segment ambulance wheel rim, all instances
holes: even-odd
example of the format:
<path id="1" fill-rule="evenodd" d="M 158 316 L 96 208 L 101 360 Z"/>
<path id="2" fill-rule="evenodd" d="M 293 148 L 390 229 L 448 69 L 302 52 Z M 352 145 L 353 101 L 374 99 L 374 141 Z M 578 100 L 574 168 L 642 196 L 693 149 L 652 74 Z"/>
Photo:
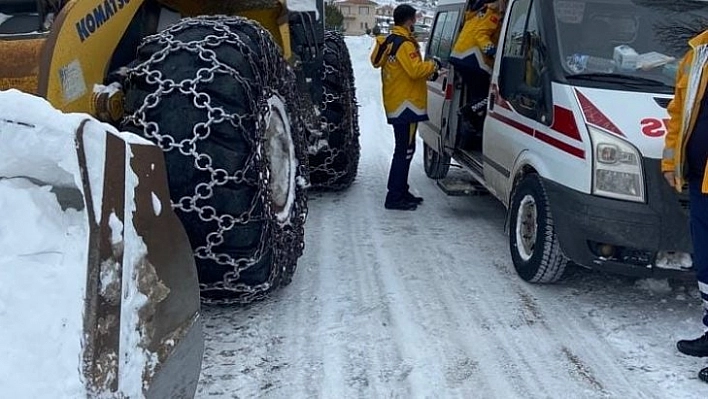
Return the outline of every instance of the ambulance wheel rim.
<path id="1" fill-rule="evenodd" d="M 521 201 L 517 212 L 516 235 L 517 247 L 519 255 L 524 261 L 529 261 L 533 255 L 537 239 L 538 223 L 538 213 L 535 199 L 530 195 L 525 195 Z"/>

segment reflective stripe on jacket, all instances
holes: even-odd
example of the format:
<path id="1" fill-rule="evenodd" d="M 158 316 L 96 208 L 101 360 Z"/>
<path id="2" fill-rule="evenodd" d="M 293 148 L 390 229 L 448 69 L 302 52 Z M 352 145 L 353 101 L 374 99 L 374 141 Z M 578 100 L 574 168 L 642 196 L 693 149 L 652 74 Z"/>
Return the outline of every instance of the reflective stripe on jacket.
<path id="1" fill-rule="evenodd" d="M 427 89 L 426 80 L 437 70 L 434 61 L 423 61 L 417 41 L 413 38 L 412 33 L 404 27 L 395 25 L 389 37 L 377 37 L 375 46 L 371 56 L 372 65 L 376 68 L 382 68 L 381 74 L 384 106 L 389 124 L 412 123 L 428 120 L 427 111 Z M 392 53 L 395 44 L 398 49 Z"/>
<path id="2" fill-rule="evenodd" d="M 686 145 L 695 128 L 702 101 L 708 85 L 708 32 L 707 30 L 689 42 L 691 49 L 682 60 L 679 66 L 676 82 L 675 96 L 668 106 L 669 120 L 662 163 L 662 172 L 675 172 L 676 177 L 675 188 L 681 192 L 686 175 Z M 702 192 L 708 195 L 708 166 L 707 164 L 703 179 Z"/>

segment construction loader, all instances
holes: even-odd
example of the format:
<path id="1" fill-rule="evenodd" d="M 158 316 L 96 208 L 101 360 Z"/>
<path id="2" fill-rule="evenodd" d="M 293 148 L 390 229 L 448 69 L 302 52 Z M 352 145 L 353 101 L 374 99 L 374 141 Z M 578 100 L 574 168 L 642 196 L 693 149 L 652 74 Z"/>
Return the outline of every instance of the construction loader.
<path id="1" fill-rule="evenodd" d="M 41 97 L 60 112 L 85 115 L 87 121 L 100 121 L 148 140 L 143 143 L 117 133 L 108 134 L 105 157 L 100 201 L 91 208 L 108 216 L 113 210 L 105 205 L 134 190 L 125 183 L 133 173 L 141 177 L 136 189 L 142 205 L 123 204 L 137 221 L 142 219 L 149 206 L 164 183 L 170 198 L 167 215 L 174 214 L 179 222 L 144 227 L 139 233 L 154 235 L 145 240 L 149 262 L 136 264 L 136 277 L 150 264 L 150 274 L 172 294 L 159 295 L 153 300 L 170 305 L 150 312 L 136 312 L 136 317 L 153 332 L 144 344 L 156 353 L 150 373 L 145 374 L 144 393 L 151 397 L 184 397 L 193 394 L 198 378 L 199 339 L 193 334 L 199 301 L 220 304 L 249 303 L 290 282 L 303 250 L 308 188 L 339 190 L 349 187 L 356 177 L 360 151 L 357 108 L 351 62 L 342 35 L 325 31 L 323 0 L 34 0 L 0 0 L 0 148 L 9 126 L 41 133 L 48 121 L 31 121 L 31 116 L 3 113 L 3 103 L 16 90 Z M 100 276 L 106 261 L 124 255 L 110 248 L 111 228 L 105 222 L 91 225 L 93 238 L 107 247 L 90 247 L 85 314 L 87 334 L 84 373 L 94 391 L 120 393 L 117 353 L 123 350 L 115 312 L 120 313 L 120 295 L 107 302 L 101 293 Z M 179 362 L 170 362 L 177 342 L 188 335 L 198 345 L 186 346 Z M 81 146 L 85 132 L 76 130 L 77 170 L 88 170 Z M 76 187 L 69 190 L 86 196 L 79 203 L 87 205 L 95 200 Z M 192 281 L 189 268 L 194 269 L 194 298 L 185 293 Z M 128 155 L 129 161 L 117 162 L 116 148 Z M 0 179 L 18 177 L 0 168 Z M 89 179 L 78 185 L 89 187 L 97 182 Z M 24 160 L 31 172 L 33 159 Z M 170 382 L 178 375 L 178 388 Z"/>
<path id="2" fill-rule="evenodd" d="M 299 0 L 289 4 L 282 0 L 227 1 L 147 0 L 0 0 L 0 90 L 13 88 L 44 97 L 60 111 L 85 113 L 152 141 L 164 151 L 173 206 L 187 230 L 196 258 L 202 298 L 211 302 L 251 302 L 271 290 L 290 281 L 303 248 L 303 228 L 306 217 L 306 188 L 340 189 L 348 187 L 356 177 L 359 155 L 357 111 L 351 62 L 341 35 L 325 31 L 323 0 Z"/>

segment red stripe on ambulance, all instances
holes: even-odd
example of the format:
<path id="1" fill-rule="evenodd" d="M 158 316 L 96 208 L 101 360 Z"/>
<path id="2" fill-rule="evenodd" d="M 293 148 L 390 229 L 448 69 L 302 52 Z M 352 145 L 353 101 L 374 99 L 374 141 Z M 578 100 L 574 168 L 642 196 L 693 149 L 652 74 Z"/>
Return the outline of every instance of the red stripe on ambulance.
<path id="1" fill-rule="evenodd" d="M 603 113 L 584 95 L 576 89 L 576 94 L 584 115 L 586 119 L 587 123 L 591 124 L 615 134 L 623 137 L 625 136 L 617 126 Z"/>
<path id="2" fill-rule="evenodd" d="M 585 159 L 585 151 L 582 149 L 571 145 L 546 134 L 538 130 L 495 112 L 490 112 L 489 116 L 518 130 L 541 141 L 562 151 L 581 159 Z M 568 134 L 561 132 L 557 132 L 567 136 Z"/>

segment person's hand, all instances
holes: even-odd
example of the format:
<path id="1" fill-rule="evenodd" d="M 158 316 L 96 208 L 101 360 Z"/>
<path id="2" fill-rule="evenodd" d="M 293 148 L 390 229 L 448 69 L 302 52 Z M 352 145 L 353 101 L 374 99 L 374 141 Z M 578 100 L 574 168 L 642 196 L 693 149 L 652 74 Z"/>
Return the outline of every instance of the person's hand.
<path id="1" fill-rule="evenodd" d="M 668 171 L 670 172 L 664 172 L 663 175 L 666 180 L 671 187 L 675 187 L 676 182 L 675 177 L 675 172 L 674 172 Z"/>
<path id="2" fill-rule="evenodd" d="M 435 64 L 435 70 L 438 71 L 441 69 L 442 69 L 442 62 L 439 58 L 435 56 L 436 57 L 432 57 L 432 59 Z"/>

